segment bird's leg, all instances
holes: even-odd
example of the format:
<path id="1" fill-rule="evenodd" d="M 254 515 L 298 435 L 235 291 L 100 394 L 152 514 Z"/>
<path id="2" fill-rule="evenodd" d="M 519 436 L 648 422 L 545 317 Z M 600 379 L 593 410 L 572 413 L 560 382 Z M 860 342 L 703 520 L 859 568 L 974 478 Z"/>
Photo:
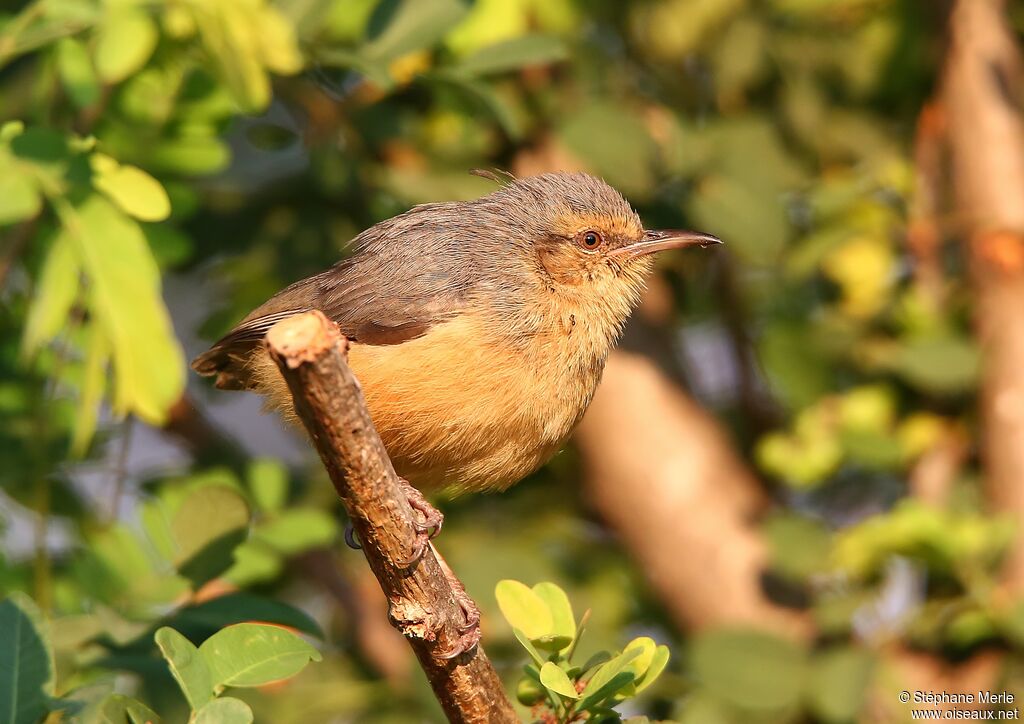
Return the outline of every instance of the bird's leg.
<path id="1" fill-rule="evenodd" d="M 461 582 L 454 574 L 442 556 L 434 548 L 434 553 L 453 591 L 455 600 L 463 614 L 464 620 L 463 624 L 458 627 L 458 637 L 450 649 L 437 653 L 438 658 L 449 659 L 455 658 L 475 648 L 481 639 L 480 620 L 480 612 L 474 601 L 467 593 Z"/>
<path id="2" fill-rule="evenodd" d="M 404 479 L 400 478 L 400 484 L 414 513 L 419 513 L 423 520 L 415 519 L 419 516 L 414 516 L 414 525 L 416 532 L 416 538 L 411 556 L 405 561 L 401 563 L 401 567 L 408 567 L 416 563 L 423 555 L 430 540 L 436 536 L 442 529 L 444 518 L 443 514 L 428 502 L 421 492 Z"/>

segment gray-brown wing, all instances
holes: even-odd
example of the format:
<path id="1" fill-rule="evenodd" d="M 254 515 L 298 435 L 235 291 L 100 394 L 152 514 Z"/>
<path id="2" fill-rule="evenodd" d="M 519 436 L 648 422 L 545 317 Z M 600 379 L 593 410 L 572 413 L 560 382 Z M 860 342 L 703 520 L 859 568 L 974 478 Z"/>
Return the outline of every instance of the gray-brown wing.
<path id="1" fill-rule="evenodd" d="M 456 316 L 463 310 L 467 294 L 477 281 L 465 256 L 454 249 L 453 229 L 439 224 L 431 209 L 448 205 L 420 206 L 407 213 L 373 227 L 355 239 L 356 253 L 324 272 L 292 284 L 252 312 L 209 350 L 195 359 L 191 365 L 200 375 L 217 375 L 217 386 L 232 389 L 249 388 L 248 362 L 268 330 L 282 318 L 318 308 L 339 325 L 342 332 L 353 341 L 374 345 L 398 344 L 423 335 L 433 325 Z"/>

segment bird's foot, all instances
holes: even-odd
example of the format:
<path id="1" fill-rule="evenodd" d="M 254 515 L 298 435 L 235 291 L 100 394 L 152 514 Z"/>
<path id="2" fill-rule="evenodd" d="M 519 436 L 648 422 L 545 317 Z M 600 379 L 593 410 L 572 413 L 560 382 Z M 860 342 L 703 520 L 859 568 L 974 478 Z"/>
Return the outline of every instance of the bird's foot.
<path id="1" fill-rule="evenodd" d="M 453 575 L 447 565 L 442 565 L 455 595 L 455 600 L 463 614 L 464 622 L 457 628 L 458 636 L 449 649 L 440 652 L 436 654 L 440 659 L 453 659 L 465 653 L 472 651 L 478 644 L 481 638 L 480 619 L 480 612 L 474 601 L 466 592 L 460 581 Z"/>
<path id="2" fill-rule="evenodd" d="M 421 492 L 404 479 L 400 479 L 401 486 L 414 513 L 414 518 L 413 522 L 416 534 L 412 553 L 408 559 L 400 563 L 400 567 L 406 568 L 412 566 L 421 559 L 431 539 L 440 533 L 443 525 L 444 517 L 442 513 L 429 503 Z"/>
<path id="3" fill-rule="evenodd" d="M 344 534 L 344 539 L 346 544 L 352 549 L 357 550 L 361 550 L 362 546 L 356 537 L 352 523 L 350 521 L 346 523 Z"/>

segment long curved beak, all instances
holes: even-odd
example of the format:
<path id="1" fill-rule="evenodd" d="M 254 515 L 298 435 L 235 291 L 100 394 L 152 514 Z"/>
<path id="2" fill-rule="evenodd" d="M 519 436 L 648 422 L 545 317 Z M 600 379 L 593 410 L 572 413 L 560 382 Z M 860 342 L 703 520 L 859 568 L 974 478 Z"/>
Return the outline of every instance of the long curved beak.
<path id="1" fill-rule="evenodd" d="M 712 235 L 699 232 L 682 230 L 647 230 L 639 241 L 621 247 L 610 252 L 610 256 L 625 256 L 629 258 L 633 258 L 665 250 L 675 249 L 693 246 L 707 247 L 712 245 L 723 244 L 722 240 Z"/>

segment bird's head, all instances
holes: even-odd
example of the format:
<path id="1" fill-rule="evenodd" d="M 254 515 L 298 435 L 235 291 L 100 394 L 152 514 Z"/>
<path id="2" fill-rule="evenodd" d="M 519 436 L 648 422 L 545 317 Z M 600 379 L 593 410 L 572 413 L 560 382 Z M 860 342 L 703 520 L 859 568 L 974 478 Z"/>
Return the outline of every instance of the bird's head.
<path id="1" fill-rule="evenodd" d="M 665 250 L 722 243 L 717 237 L 693 231 L 645 229 L 639 217 L 622 195 L 602 180 L 584 173 L 551 173 L 510 181 L 505 187 L 482 200 L 485 207 L 505 216 L 506 227 L 513 230 L 518 255 L 528 260 L 536 275 L 553 291 L 609 303 L 621 300 L 630 309 L 636 302 L 644 279 L 653 266 L 653 253 Z"/>

